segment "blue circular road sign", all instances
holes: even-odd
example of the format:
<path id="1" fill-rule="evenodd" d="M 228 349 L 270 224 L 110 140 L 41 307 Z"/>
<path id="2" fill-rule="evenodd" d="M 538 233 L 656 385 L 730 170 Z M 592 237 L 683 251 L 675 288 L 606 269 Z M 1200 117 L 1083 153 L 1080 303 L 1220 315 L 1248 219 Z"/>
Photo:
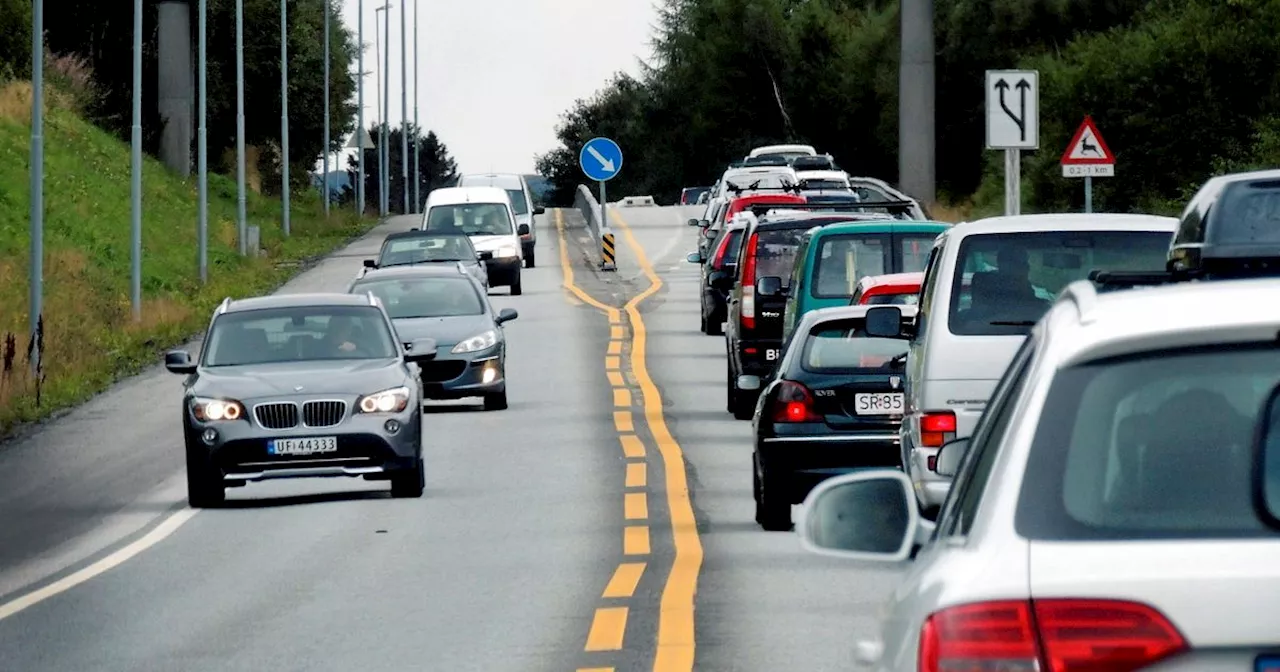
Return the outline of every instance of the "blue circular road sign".
<path id="1" fill-rule="evenodd" d="M 607 181 L 616 176 L 622 167 L 623 157 L 621 149 L 613 140 L 602 137 L 597 137 L 584 144 L 580 154 L 580 165 L 583 172 L 588 179 L 595 181 Z"/>

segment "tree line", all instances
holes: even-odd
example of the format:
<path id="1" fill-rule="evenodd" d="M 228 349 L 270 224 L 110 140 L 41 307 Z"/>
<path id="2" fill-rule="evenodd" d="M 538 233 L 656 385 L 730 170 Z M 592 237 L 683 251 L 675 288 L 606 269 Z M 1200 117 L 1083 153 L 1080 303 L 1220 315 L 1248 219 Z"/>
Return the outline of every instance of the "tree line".
<path id="1" fill-rule="evenodd" d="M 1081 180 L 1062 178 L 1058 160 L 1084 115 L 1091 115 L 1117 158 L 1116 177 L 1094 180 L 1095 208 L 1113 211 L 1174 212 L 1211 173 L 1278 164 L 1280 155 L 1280 76 L 1274 66 L 1280 53 L 1280 3 L 1255 0 L 935 0 L 938 200 L 997 212 L 1003 203 L 1003 155 L 985 150 L 983 71 L 1024 68 L 1040 71 L 1041 150 L 1023 153 L 1023 193 L 1027 211 L 1081 208 Z M 682 187 L 708 184 L 753 146 L 775 142 L 806 142 L 834 155 L 847 171 L 897 182 L 899 25 L 898 0 L 663 0 L 653 42 L 654 53 L 637 78 L 620 72 L 592 98 L 575 102 L 556 131 L 561 145 L 539 158 L 539 171 L 554 182 L 556 200 L 563 202 L 583 179 L 576 163 L 582 142 L 600 134 L 616 139 L 626 154 L 625 168 L 610 186 L 615 193 L 649 194 L 671 203 Z"/>
<path id="2" fill-rule="evenodd" d="M 130 134 L 132 94 L 133 2 L 92 0 L 44 0 L 46 43 L 53 66 L 46 64 L 46 78 L 56 85 L 65 78 L 80 91 L 86 117 L 126 141 Z M 290 172 L 298 186 L 306 185 L 315 162 L 323 153 L 324 2 L 330 3 L 330 152 L 338 152 L 356 124 L 356 61 L 359 47 L 354 31 L 341 20 L 342 0 L 288 0 Z M 245 104 L 245 141 L 258 157 L 258 173 L 279 176 L 280 114 L 280 4 L 278 0 L 243 0 Z M 235 0 L 207 0 L 207 136 L 211 170 L 233 171 L 236 134 Z M 27 78 L 30 74 L 31 0 L 0 0 L 0 78 Z M 144 0 L 143 108 L 144 150 L 156 154 L 163 125 L 157 106 L 157 21 L 159 0 Z M 194 1 L 191 12 L 193 65 L 198 26 Z M 263 191 L 273 192 L 279 188 L 278 180 L 263 179 Z M 366 91 L 366 100 L 373 100 L 373 91 Z"/>

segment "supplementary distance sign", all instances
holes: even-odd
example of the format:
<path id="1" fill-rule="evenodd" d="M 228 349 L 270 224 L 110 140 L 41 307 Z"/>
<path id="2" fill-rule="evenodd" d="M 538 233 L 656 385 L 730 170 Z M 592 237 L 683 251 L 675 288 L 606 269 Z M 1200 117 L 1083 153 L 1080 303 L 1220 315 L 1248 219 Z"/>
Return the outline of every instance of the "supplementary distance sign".
<path id="1" fill-rule="evenodd" d="M 584 144 L 580 154 L 580 166 L 586 177 L 594 181 L 607 181 L 616 176 L 622 167 L 623 155 L 619 146 L 611 138 L 597 137 Z"/>
<path id="2" fill-rule="evenodd" d="M 986 72 L 986 148 L 991 149 L 1011 149 L 1030 150 L 1039 148 L 1038 85 L 1038 71 L 994 70 Z"/>
<path id="3" fill-rule="evenodd" d="M 1083 122 L 1072 138 L 1061 159 L 1063 177 L 1110 177 L 1115 175 L 1115 158 L 1090 117 L 1086 116 Z"/>

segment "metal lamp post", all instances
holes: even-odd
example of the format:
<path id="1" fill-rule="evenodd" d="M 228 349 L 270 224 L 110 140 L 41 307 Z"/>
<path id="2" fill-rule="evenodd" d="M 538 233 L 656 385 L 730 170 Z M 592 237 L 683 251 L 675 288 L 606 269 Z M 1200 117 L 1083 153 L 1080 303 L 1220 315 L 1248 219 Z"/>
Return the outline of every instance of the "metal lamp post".
<path id="1" fill-rule="evenodd" d="M 392 6 L 389 2 L 384 5 L 384 43 L 386 47 L 383 56 L 383 75 L 384 79 L 382 88 L 384 117 L 383 121 L 380 144 L 383 148 L 382 163 L 380 170 L 382 197 L 382 213 L 384 217 L 390 215 L 390 202 L 389 197 L 390 181 L 389 176 L 390 162 L 389 152 L 390 130 L 389 124 L 390 108 L 389 90 L 390 82 L 390 63 L 389 59 L 390 47 L 390 34 L 389 30 L 390 10 Z"/>
<path id="2" fill-rule="evenodd" d="M 236 32 L 236 87 L 237 93 L 236 108 L 237 188 L 237 233 L 239 253 L 243 256 L 247 254 L 246 179 L 245 152 L 244 76 L 243 0 L 236 0 L 235 12 Z"/>
<path id="3" fill-rule="evenodd" d="M 290 200 L 288 96 L 288 60 L 287 0 L 281 0 L 280 5 L 281 18 L 280 22 L 281 48 L 281 104 L 282 108 L 281 125 L 282 200 L 282 229 L 285 236 L 290 236 Z"/>
<path id="4" fill-rule="evenodd" d="M 362 136 L 365 131 L 364 104 L 364 93 L 363 88 L 366 75 L 364 69 L 364 57 L 365 46 L 363 40 L 364 33 L 363 28 L 364 24 L 363 17 L 364 0 L 358 0 L 358 42 L 357 71 L 359 75 L 357 81 L 357 124 L 356 135 L 358 176 L 356 187 L 357 215 L 363 218 L 365 209 L 365 175 L 364 156 L 365 152 L 363 147 Z"/>
<path id="5" fill-rule="evenodd" d="M 32 42 L 32 84 L 33 88 L 31 136 L 30 141 L 30 229 L 29 300 L 30 364 L 33 377 L 39 382 L 42 338 L 40 333 L 42 325 L 43 275 L 43 61 L 44 52 L 43 0 L 33 0 Z M 135 29 L 142 14 L 138 11 L 135 20 Z M 135 44 L 142 31 L 138 28 L 135 33 Z M 135 52 L 135 66 L 138 61 L 139 52 Z"/>
<path id="6" fill-rule="evenodd" d="M 408 127 L 407 68 L 408 58 L 406 35 L 406 7 L 409 0 L 401 0 L 401 61 L 402 123 L 402 159 L 401 163 L 402 181 L 402 214 L 409 214 L 408 151 Z"/>
<path id="7" fill-rule="evenodd" d="M 329 215 L 330 204 L 329 173 L 329 160 L 331 148 L 330 131 L 330 93 L 330 15 L 331 7 L 330 0 L 322 0 L 324 4 L 323 39 L 324 61 L 324 83 L 323 88 L 324 104 L 323 127 L 323 171 L 322 186 L 323 210 L 325 217 Z"/>
<path id="8" fill-rule="evenodd" d="M 197 144 L 198 219 L 198 267 L 201 284 L 207 283 L 208 196 L 207 187 L 207 6 L 207 0 L 198 0 L 198 95 L 199 99 L 198 116 Z"/>
<path id="9" fill-rule="evenodd" d="M 418 4 L 415 0 L 414 21 L 414 39 L 413 43 L 414 65 L 413 91 L 414 95 L 414 127 L 413 156 L 413 193 L 414 203 L 413 212 L 418 213 L 422 205 L 420 197 L 420 185 L 421 181 L 420 168 L 420 139 L 418 90 L 419 86 L 418 17 Z"/>

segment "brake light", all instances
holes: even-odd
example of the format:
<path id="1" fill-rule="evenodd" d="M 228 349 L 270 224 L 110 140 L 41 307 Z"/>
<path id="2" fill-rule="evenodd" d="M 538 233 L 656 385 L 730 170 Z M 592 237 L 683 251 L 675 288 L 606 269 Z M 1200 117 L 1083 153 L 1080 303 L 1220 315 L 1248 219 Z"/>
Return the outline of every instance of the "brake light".
<path id="1" fill-rule="evenodd" d="M 1124 601 L 1092 599 L 1047 599 L 1043 600 L 986 602 L 944 609 L 929 616 L 920 633 L 919 672 L 959 672 L 996 669 L 1016 671 L 1075 672 L 1132 672 L 1188 649 L 1187 643 L 1174 626 L 1160 613 L 1147 605 Z"/>
<path id="2" fill-rule="evenodd" d="M 807 387 L 802 384 L 791 381 L 785 381 L 780 384 L 775 399 L 773 421 L 779 423 L 823 422 L 823 417 L 817 413 L 814 407 L 814 397 Z"/>
<path id="3" fill-rule="evenodd" d="M 924 413 L 920 419 L 921 443 L 923 447 L 940 447 L 949 441 L 955 439 L 957 428 L 956 417 L 953 412 L 948 411 L 944 412 L 932 412 Z"/>
<path id="4" fill-rule="evenodd" d="M 754 300 L 754 291 L 756 279 L 756 253 L 758 242 L 758 233 L 753 232 L 748 240 L 744 255 L 743 267 L 741 275 L 741 292 L 740 317 L 743 328 L 748 329 L 755 329 Z"/>

